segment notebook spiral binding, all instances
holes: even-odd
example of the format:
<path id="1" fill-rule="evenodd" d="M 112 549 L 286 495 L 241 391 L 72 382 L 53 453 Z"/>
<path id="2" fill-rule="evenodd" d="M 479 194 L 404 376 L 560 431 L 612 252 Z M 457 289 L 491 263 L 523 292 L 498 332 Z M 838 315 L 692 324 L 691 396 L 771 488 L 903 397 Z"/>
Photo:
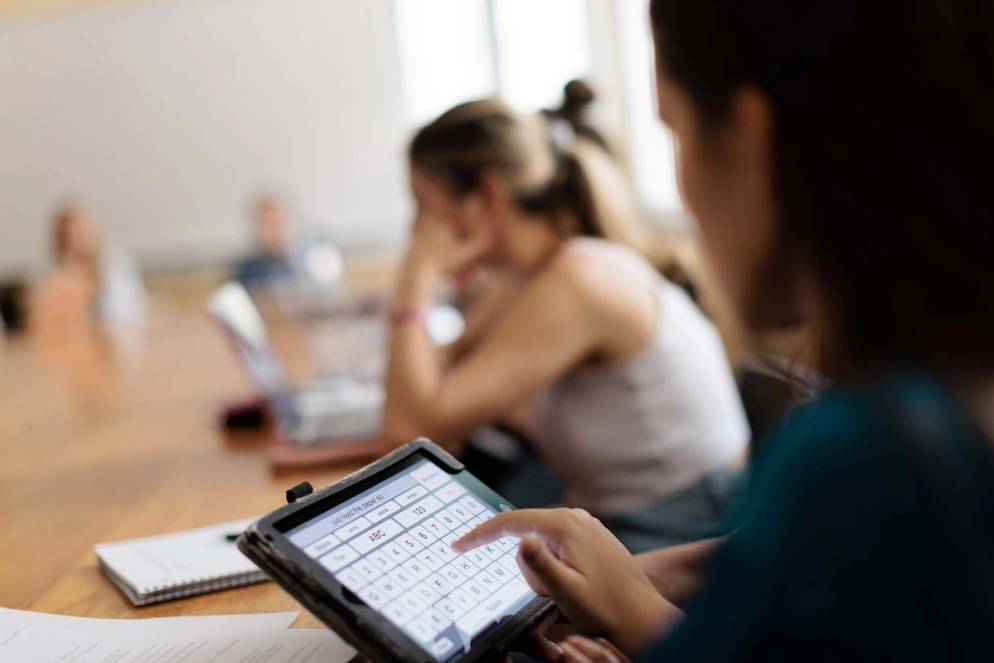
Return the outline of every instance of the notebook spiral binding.
<path id="1" fill-rule="evenodd" d="M 268 577 L 262 571 L 253 571 L 234 575 L 216 576 L 200 578 L 177 585 L 164 585 L 149 587 L 142 587 L 140 595 L 142 604 L 149 604 L 226 590 L 267 581 Z"/>

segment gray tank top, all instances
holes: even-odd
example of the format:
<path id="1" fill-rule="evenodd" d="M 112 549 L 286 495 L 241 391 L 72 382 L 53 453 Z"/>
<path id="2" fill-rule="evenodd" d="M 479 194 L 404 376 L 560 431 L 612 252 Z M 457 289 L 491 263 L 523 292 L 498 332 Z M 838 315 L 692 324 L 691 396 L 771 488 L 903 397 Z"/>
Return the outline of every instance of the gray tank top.
<path id="1" fill-rule="evenodd" d="M 717 330 L 682 289 L 660 277 L 656 289 L 659 307 L 659 322 L 654 338 L 639 354 L 621 363 L 582 368 L 562 378 L 537 397 L 534 412 L 539 445 L 547 462 L 567 483 L 566 503 L 604 516 L 640 508 L 688 487 L 707 473 L 730 465 L 745 452 L 750 432 L 727 356 Z"/>

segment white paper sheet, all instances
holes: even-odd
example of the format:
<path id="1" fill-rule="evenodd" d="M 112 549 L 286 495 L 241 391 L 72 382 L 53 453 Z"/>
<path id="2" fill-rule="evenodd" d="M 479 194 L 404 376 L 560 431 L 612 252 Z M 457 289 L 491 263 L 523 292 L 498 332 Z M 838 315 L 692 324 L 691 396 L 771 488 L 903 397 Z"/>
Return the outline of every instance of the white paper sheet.
<path id="1" fill-rule="evenodd" d="M 50 628 L 91 632 L 120 631 L 140 631 L 151 632 L 174 631 L 211 631 L 219 633 L 279 629 L 288 627 L 299 616 L 300 612 L 292 612 L 212 616 L 129 619 L 98 619 L 67 616 L 0 608 L 0 629 L 4 632 L 29 628 Z"/>
<path id="2" fill-rule="evenodd" d="M 194 632 L 88 632 L 71 630 L 30 628 L 18 630 L 0 629 L 0 661 L 41 663 L 173 663 L 347 663 L 356 653 L 333 633 L 326 630 L 300 630 L 288 629 L 229 634 Z"/>

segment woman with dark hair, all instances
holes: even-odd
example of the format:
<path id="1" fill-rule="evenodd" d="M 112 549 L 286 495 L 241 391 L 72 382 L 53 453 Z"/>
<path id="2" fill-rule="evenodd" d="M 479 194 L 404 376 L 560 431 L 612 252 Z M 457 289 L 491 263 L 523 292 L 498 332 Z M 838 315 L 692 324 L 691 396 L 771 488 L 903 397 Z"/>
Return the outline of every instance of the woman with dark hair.
<path id="1" fill-rule="evenodd" d="M 565 482 L 566 503 L 596 512 L 635 551 L 713 536 L 718 530 L 731 483 L 743 466 L 749 430 L 718 331 L 680 288 L 665 279 L 640 255 L 643 233 L 622 172 L 602 145 L 577 131 L 572 140 L 553 141 L 546 118 L 519 114 L 495 99 L 459 105 L 417 133 L 410 147 L 411 185 L 417 205 L 415 228 L 393 299 L 383 438 L 398 445 L 425 434 L 457 454 L 473 429 L 502 420 L 520 404 L 527 404 L 531 436 L 542 458 Z M 441 353 L 429 342 L 423 316 L 441 282 L 482 266 L 499 273 L 510 286 L 508 295 L 483 326 L 471 323 L 457 346 Z"/>
<path id="2" fill-rule="evenodd" d="M 523 536 L 518 559 L 533 589 L 550 596 L 586 636 L 544 646 L 551 659 L 582 662 L 623 660 L 623 652 L 654 661 L 992 660 L 994 627 L 994 292 L 994 194 L 989 163 L 994 144 L 994 5 L 985 0 L 922 0 L 906 1 L 814 0 L 794 4 L 765 0 L 653 0 L 652 15 L 658 63 L 659 113 L 676 138 L 682 192 L 740 315 L 753 330 L 767 330 L 805 319 L 819 328 L 821 366 L 835 384 L 815 402 L 795 412 L 780 427 L 756 467 L 743 526 L 726 540 L 633 557 L 592 517 L 579 511 L 523 511 L 499 515 L 455 545 L 462 550 L 505 534 Z"/>

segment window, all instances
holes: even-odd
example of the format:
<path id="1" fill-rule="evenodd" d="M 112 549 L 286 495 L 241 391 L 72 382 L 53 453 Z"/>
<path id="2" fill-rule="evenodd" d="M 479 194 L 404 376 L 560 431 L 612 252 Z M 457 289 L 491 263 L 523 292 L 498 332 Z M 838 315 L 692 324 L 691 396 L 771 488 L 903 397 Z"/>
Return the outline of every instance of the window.
<path id="1" fill-rule="evenodd" d="M 533 111 L 558 105 L 562 97 L 562 89 L 569 80 L 588 76 L 591 69 L 591 50 L 587 27 L 587 14 L 584 0 L 495 0 L 492 5 L 497 47 L 497 65 L 501 96 L 516 108 L 527 111 Z"/>
<path id="2" fill-rule="evenodd" d="M 588 75 L 592 63 L 585 0 L 402 0 L 394 0 L 399 55 L 408 117 L 414 126 L 423 124 L 459 102 L 482 97 L 499 95 L 521 111 L 533 111 L 557 104 L 561 98 L 562 88 L 569 80 Z"/>
<path id="3" fill-rule="evenodd" d="M 491 96 L 497 92 L 496 70 L 493 58 L 491 19 L 488 3 L 475 0 L 394 0 L 398 49 L 407 115 L 412 125 L 419 126 L 456 104 L 471 99 Z"/>
<path id="4" fill-rule="evenodd" d="M 618 34 L 616 38 L 619 45 L 628 111 L 632 165 L 636 188 L 644 204 L 653 212 L 666 214 L 678 213 L 682 208 L 676 183 L 673 145 L 669 130 L 658 120 L 655 95 L 653 46 L 648 18 L 648 0 L 625 0 L 618 3 Z"/>

